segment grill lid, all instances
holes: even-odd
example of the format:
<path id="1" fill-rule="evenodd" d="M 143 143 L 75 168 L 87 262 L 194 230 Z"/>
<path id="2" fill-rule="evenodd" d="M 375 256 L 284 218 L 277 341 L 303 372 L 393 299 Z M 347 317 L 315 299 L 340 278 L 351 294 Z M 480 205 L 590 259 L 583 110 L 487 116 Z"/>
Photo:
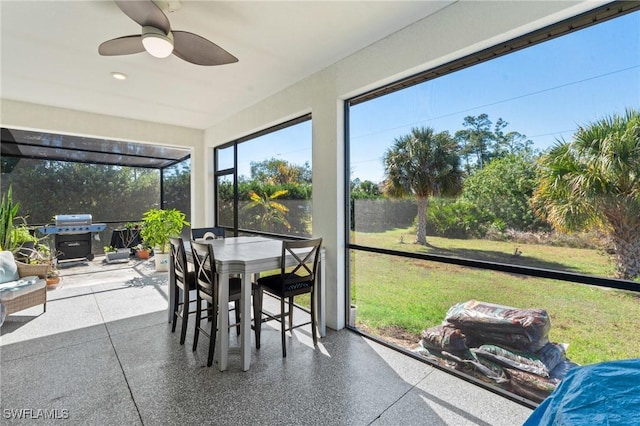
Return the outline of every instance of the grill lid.
<path id="1" fill-rule="evenodd" d="M 68 215 L 54 215 L 55 221 L 55 225 L 58 226 L 88 225 L 92 224 L 92 214 L 72 214 Z"/>

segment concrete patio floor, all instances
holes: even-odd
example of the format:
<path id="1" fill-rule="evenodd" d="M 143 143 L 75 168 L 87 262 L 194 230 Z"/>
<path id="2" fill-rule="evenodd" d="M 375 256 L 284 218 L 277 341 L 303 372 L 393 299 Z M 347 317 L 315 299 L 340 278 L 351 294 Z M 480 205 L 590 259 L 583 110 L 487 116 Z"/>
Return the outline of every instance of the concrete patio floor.
<path id="1" fill-rule="evenodd" d="M 524 423 L 531 410 L 349 331 L 328 331 L 317 348 L 313 348 L 309 329 L 300 328 L 288 339 L 288 358 L 282 359 L 279 331 L 270 325 L 263 326 L 261 350 L 252 349 L 250 371 L 241 372 L 239 351 L 231 352 L 228 371 L 222 372 L 206 366 L 207 339 L 203 336 L 196 352 L 192 352 L 193 327 L 190 323 L 185 346 L 179 345 L 179 332 L 173 333 L 167 321 L 168 275 L 154 271 L 153 261 L 131 261 L 123 264 L 107 265 L 98 257 L 93 261 L 67 264 L 62 267 L 63 284 L 48 293 L 47 311 L 43 315 L 41 305 L 7 317 L 0 331 L 0 406 L 3 424 L 23 424 L 28 420 L 38 424 L 129 425 L 209 424 L 224 425 L 516 425 Z M 233 331 L 231 345 L 237 344 Z"/>

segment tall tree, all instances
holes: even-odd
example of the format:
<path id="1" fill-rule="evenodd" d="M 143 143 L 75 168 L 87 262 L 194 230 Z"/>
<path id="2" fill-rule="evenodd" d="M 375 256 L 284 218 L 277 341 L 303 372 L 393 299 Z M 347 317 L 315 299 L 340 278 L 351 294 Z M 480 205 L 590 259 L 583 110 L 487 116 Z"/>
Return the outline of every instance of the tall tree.
<path id="1" fill-rule="evenodd" d="M 640 276 L 640 110 L 627 110 L 624 115 L 613 115 L 579 128 L 570 142 L 560 142 L 541 158 L 542 176 L 534 197 L 539 213 L 543 214 L 556 227 L 563 230 L 578 230 L 598 225 L 611 235 L 615 248 L 617 276 L 628 279 Z"/>
<path id="2" fill-rule="evenodd" d="M 510 124 L 499 117 L 494 127 L 493 137 L 495 142 L 495 157 L 500 158 L 508 155 L 523 154 L 530 154 L 533 150 L 533 142 L 524 135 L 516 131 L 510 131 L 505 133 L 503 130 Z"/>
<path id="3" fill-rule="evenodd" d="M 360 178 L 353 179 L 350 184 L 351 190 L 350 195 L 352 199 L 368 199 L 381 198 L 381 194 L 379 186 L 375 183 L 369 180 L 360 181 Z"/>
<path id="4" fill-rule="evenodd" d="M 312 175 L 311 168 L 308 162 L 301 166 L 291 163 L 287 161 L 274 158 L 250 163 L 250 168 L 251 178 L 259 181 L 276 185 L 281 184 L 290 184 L 311 183 Z"/>
<path id="5" fill-rule="evenodd" d="M 418 226 L 416 236 L 416 242 L 420 244 L 426 244 L 426 214 L 429 196 L 454 196 L 460 192 L 462 185 L 462 172 L 460 168 L 460 160 L 457 150 L 457 145 L 448 132 L 435 133 L 434 129 L 429 127 L 412 128 L 411 133 L 396 138 L 393 145 L 385 153 L 383 159 L 385 174 L 384 190 L 387 195 L 394 197 L 414 196 L 418 206 Z"/>
<path id="6" fill-rule="evenodd" d="M 460 145 L 460 153 L 465 159 L 466 172 L 470 174 L 471 168 L 470 156 L 475 156 L 475 164 L 477 168 L 482 169 L 489 160 L 492 152 L 494 138 L 490 128 L 492 123 L 487 114 L 482 113 L 478 116 L 469 116 L 465 117 L 463 122 L 464 130 L 460 130 L 455 133 L 455 138 Z"/>
<path id="7" fill-rule="evenodd" d="M 516 154 L 528 154 L 533 152 L 533 142 L 524 135 L 516 131 L 504 132 L 509 123 L 499 117 L 492 129 L 492 122 L 486 113 L 475 116 L 466 116 L 462 125 L 466 128 L 455 132 L 455 140 L 459 143 L 460 153 L 465 162 L 465 170 L 469 176 L 476 170 L 482 170 L 494 159 Z"/>

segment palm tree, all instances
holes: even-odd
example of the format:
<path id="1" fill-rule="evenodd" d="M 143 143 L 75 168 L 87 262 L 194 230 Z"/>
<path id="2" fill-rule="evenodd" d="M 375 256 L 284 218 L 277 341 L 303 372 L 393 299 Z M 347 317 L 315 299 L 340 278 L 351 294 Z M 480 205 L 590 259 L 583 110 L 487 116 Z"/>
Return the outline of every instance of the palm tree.
<path id="1" fill-rule="evenodd" d="M 544 216 L 558 229 L 568 231 L 583 229 L 596 226 L 603 228 L 611 238 L 615 247 L 616 269 L 619 277 L 629 279 L 640 276 L 640 111 L 628 109 L 624 115 L 613 115 L 578 129 L 571 142 L 559 142 L 540 159 L 542 177 L 533 199 L 538 212 Z"/>
<path id="2" fill-rule="evenodd" d="M 397 197 L 414 196 L 417 202 L 418 210 L 418 224 L 416 236 L 416 243 L 426 245 L 426 214 L 429 196 L 454 196 L 460 192 L 462 184 L 462 172 L 460 168 L 460 160 L 457 150 L 457 145 L 448 132 L 435 133 L 434 129 L 429 127 L 412 128 L 411 133 L 395 139 L 394 144 L 385 153 L 383 159 L 386 178 L 384 184 L 384 191 L 388 196 Z"/>

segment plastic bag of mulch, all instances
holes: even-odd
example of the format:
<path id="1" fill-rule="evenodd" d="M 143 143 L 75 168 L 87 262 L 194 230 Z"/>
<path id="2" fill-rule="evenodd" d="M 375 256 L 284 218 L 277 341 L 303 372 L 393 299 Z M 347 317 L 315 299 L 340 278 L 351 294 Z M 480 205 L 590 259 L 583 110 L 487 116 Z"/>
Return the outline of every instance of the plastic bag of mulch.
<path id="1" fill-rule="evenodd" d="M 564 343 L 555 343 L 549 342 L 539 350 L 535 353 L 544 364 L 550 373 L 557 365 L 566 360 L 566 353 L 568 348 L 568 344 Z"/>
<path id="2" fill-rule="evenodd" d="M 429 328 L 422 331 L 422 337 L 421 342 L 424 347 L 434 349 L 441 351 L 463 351 L 468 349 L 465 335 L 459 330 L 453 327 L 445 325 L 440 325 Z"/>
<path id="3" fill-rule="evenodd" d="M 488 359 L 501 365 L 519 370 L 529 372 L 544 377 L 549 377 L 549 370 L 536 354 L 527 352 L 512 351 L 495 345 L 483 345 L 478 348 L 471 348 L 470 350 L 479 357 Z"/>
<path id="4" fill-rule="evenodd" d="M 464 333 L 467 339 L 467 345 L 470 347 L 477 347 L 486 344 L 493 344 L 514 349 L 515 350 L 534 352 L 545 346 L 549 341 L 547 337 L 532 342 L 530 338 L 526 334 L 520 333 L 510 333 L 502 331 L 498 331 L 475 329 L 465 329 Z"/>
<path id="5" fill-rule="evenodd" d="M 445 323 L 459 329 L 468 337 L 484 339 L 483 343 L 505 345 L 519 350 L 536 351 L 542 348 L 548 341 L 548 333 L 551 326 L 549 317 L 546 311 L 542 309 L 521 309 L 484 302 L 471 300 L 466 302 L 454 305 L 448 311 L 445 318 Z"/>
<path id="6" fill-rule="evenodd" d="M 576 363 L 565 359 L 557 364 L 550 372 L 550 379 L 562 380 L 566 377 L 567 373 L 572 369 L 580 365 Z"/>
<path id="7" fill-rule="evenodd" d="M 421 340 L 418 348 L 413 351 L 420 354 L 432 362 L 442 366 L 457 370 L 479 379 L 485 382 L 502 387 L 506 387 L 509 383 L 509 379 L 506 373 L 501 366 L 488 360 L 478 358 L 469 350 L 454 353 L 431 348 L 425 348 Z"/>
<path id="8" fill-rule="evenodd" d="M 552 393 L 560 382 L 559 380 L 555 379 L 546 378 L 520 370 L 508 368 L 504 368 L 509 378 L 509 391 L 535 402 L 540 402 Z"/>
<path id="9" fill-rule="evenodd" d="M 442 351 L 432 348 L 426 348 L 421 340 L 418 346 L 414 351 L 427 359 L 433 363 L 436 364 L 453 369 L 459 369 L 458 361 L 460 358 L 459 356 L 450 354 L 446 352 L 444 354 Z"/>
<path id="10" fill-rule="evenodd" d="M 474 355 L 471 351 L 468 350 L 458 354 L 454 354 L 444 351 L 440 352 L 442 356 L 451 361 L 455 361 L 457 366 L 456 369 L 481 380 L 488 383 L 499 386 L 506 386 L 508 383 L 508 377 L 501 366 L 486 359 L 481 359 Z"/>

